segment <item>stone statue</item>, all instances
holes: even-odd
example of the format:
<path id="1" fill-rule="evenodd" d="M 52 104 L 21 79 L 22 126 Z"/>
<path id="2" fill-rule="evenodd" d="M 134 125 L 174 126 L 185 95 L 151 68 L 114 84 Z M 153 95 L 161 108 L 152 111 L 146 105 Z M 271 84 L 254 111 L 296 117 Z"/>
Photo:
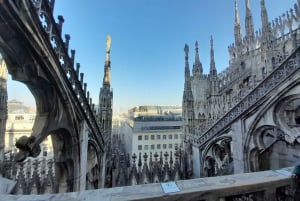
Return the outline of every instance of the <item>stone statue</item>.
<path id="1" fill-rule="evenodd" d="M 106 52 L 110 52 L 111 42 L 111 37 L 112 36 L 108 35 L 106 41 Z"/>

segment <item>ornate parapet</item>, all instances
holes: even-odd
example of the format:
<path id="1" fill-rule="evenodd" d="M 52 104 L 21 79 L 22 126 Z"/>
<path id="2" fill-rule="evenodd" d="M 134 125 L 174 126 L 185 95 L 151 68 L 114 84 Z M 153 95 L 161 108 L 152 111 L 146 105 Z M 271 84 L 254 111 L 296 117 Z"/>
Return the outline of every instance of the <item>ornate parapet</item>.
<path id="1" fill-rule="evenodd" d="M 144 200 L 151 201 L 170 200 L 206 201 L 225 200 L 284 200 L 292 200 L 293 196 L 291 186 L 292 180 L 289 174 L 291 174 L 292 168 L 287 168 L 279 170 L 258 172 L 216 177 L 203 178 L 188 180 L 180 180 L 175 182 L 180 191 L 172 193 L 165 193 L 162 188 L 161 183 L 139 185 L 95 190 L 58 194 L 34 195 L 0 195 L 1 199 L 8 201 L 23 200 L 31 201 L 38 200 L 50 201 L 51 200 L 64 201 L 71 200 L 75 201 L 92 200 L 99 200 L 100 197 L 102 201 L 111 201 Z"/>

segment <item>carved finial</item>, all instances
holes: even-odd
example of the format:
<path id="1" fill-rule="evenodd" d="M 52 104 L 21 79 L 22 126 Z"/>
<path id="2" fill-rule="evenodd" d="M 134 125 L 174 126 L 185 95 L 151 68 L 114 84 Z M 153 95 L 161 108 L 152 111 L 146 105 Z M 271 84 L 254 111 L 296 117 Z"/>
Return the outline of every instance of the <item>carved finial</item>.
<path id="1" fill-rule="evenodd" d="M 145 164 L 147 161 L 148 156 L 147 153 L 144 153 L 143 157 L 144 159 Z"/>
<path id="2" fill-rule="evenodd" d="M 139 152 L 138 165 L 140 168 L 142 166 L 141 153 L 142 152 Z"/>
<path id="3" fill-rule="evenodd" d="M 235 40 L 235 45 L 240 46 L 242 41 L 242 35 L 241 28 L 240 19 L 239 15 L 238 4 L 237 0 L 235 0 L 235 24 L 234 28 Z"/>
<path id="4" fill-rule="evenodd" d="M 71 49 L 71 59 L 72 65 L 74 68 L 75 54 L 75 50 L 73 49 Z"/>
<path id="5" fill-rule="evenodd" d="M 133 164 L 135 164 L 136 160 L 137 157 L 135 153 L 134 153 L 132 157 L 133 161 Z"/>
<path id="6" fill-rule="evenodd" d="M 84 73 L 80 73 L 80 81 L 81 85 L 83 85 L 83 81 Z"/>
<path id="7" fill-rule="evenodd" d="M 238 4 L 237 0 L 235 0 L 235 17 L 236 23 L 240 23 L 240 21 L 238 9 Z"/>
<path id="8" fill-rule="evenodd" d="M 81 63 L 76 63 L 76 75 L 79 76 L 80 64 Z"/>
<path id="9" fill-rule="evenodd" d="M 186 55 L 187 56 L 188 56 L 189 50 L 189 46 L 186 44 L 185 43 L 184 51 Z"/>
<path id="10" fill-rule="evenodd" d="M 68 52 L 69 48 L 69 43 L 71 38 L 69 34 L 65 34 L 65 44 L 66 52 Z"/>
<path id="11" fill-rule="evenodd" d="M 57 27 L 60 34 L 60 36 L 62 32 L 62 28 L 64 21 L 64 19 L 62 15 L 59 15 L 58 18 L 58 22 Z"/>

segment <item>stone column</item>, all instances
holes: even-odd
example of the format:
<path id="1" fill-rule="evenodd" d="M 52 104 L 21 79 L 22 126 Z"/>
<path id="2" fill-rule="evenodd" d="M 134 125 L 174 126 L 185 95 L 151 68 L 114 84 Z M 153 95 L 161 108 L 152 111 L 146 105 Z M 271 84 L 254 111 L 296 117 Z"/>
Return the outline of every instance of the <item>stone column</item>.
<path id="1" fill-rule="evenodd" d="M 232 142 L 231 143 L 231 151 L 233 159 L 234 174 L 244 173 L 244 167 L 243 148 L 244 143 L 243 140 L 243 135 L 242 124 L 241 120 L 237 120 L 236 122 L 232 124 L 231 129 Z"/>
<path id="2" fill-rule="evenodd" d="M 200 164 L 200 156 L 199 149 L 198 147 L 194 147 L 193 145 L 193 153 L 192 157 L 193 163 L 193 178 L 200 178 L 200 173 L 201 169 Z"/>
<path id="3" fill-rule="evenodd" d="M 88 140 L 88 131 L 87 126 L 85 120 L 82 124 L 81 137 L 80 141 L 81 143 L 81 149 L 80 166 L 80 191 L 84 191 L 86 189 L 86 185 L 87 163 L 87 158 Z"/>
<path id="4" fill-rule="evenodd" d="M 104 152 L 103 155 L 103 157 L 101 161 L 102 162 L 101 167 L 101 178 L 100 176 L 101 180 L 101 184 L 100 188 L 104 188 L 105 187 L 106 175 L 106 152 Z"/>

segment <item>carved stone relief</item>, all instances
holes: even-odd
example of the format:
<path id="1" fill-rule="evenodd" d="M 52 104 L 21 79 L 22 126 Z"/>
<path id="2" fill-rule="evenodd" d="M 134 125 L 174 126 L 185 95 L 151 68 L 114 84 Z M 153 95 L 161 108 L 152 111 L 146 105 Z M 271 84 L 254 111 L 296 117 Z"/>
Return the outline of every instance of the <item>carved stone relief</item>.
<path id="1" fill-rule="evenodd" d="M 99 187 L 99 177 L 100 179 L 99 164 L 97 158 L 97 153 L 94 147 L 90 144 L 88 146 L 87 162 L 86 185 L 86 189 L 98 189 Z"/>
<path id="2" fill-rule="evenodd" d="M 208 149 L 204 157 L 203 166 L 204 176 L 206 176 L 211 177 L 209 176 L 226 175 L 233 174 L 233 160 L 231 152 L 231 147 L 230 142 L 231 144 L 231 138 L 223 138 L 216 142 L 214 142 L 212 146 Z"/>

